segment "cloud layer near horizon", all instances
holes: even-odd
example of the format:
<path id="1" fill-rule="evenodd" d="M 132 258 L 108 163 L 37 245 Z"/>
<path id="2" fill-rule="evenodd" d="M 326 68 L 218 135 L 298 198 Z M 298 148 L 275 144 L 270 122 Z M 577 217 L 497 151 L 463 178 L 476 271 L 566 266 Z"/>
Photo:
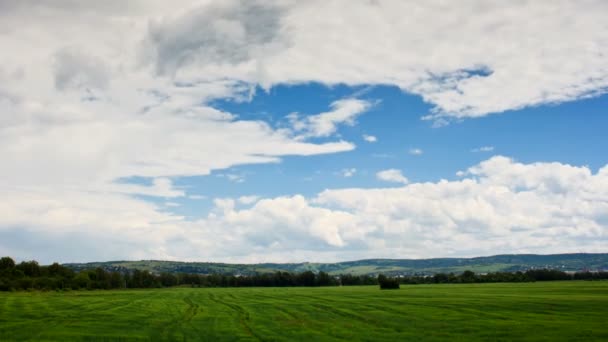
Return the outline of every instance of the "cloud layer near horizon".
<path id="1" fill-rule="evenodd" d="M 273 198 L 215 199 L 215 208 L 207 217 L 193 221 L 162 212 L 158 207 L 125 195 L 113 194 L 96 198 L 94 194 L 71 192 L 56 196 L 50 194 L 18 191 L 3 192 L 1 200 L 5 204 L 0 211 L 0 247 L 11 254 L 28 256 L 31 247 L 44 245 L 45 249 L 37 252 L 46 260 L 61 260 L 137 259 L 141 258 L 253 262 L 262 261 L 340 260 L 369 257 L 396 257 L 469 256 L 516 252 L 525 253 L 579 252 L 599 252 L 604 250 L 608 239 L 604 228 L 608 222 L 608 165 L 593 174 L 588 168 L 555 163 L 523 164 L 497 155 L 468 169 L 461 180 L 415 183 L 393 188 L 327 190 L 310 199 L 299 195 Z"/>

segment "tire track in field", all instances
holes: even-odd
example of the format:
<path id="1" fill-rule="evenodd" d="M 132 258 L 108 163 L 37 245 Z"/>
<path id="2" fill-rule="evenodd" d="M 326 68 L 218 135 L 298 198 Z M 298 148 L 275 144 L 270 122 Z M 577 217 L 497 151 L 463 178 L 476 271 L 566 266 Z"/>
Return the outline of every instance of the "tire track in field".
<path id="1" fill-rule="evenodd" d="M 250 293 L 257 300 L 251 301 L 250 299 L 249 304 L 254 305 L 272 305 L 272 310 L 285 315 L 288 321 L 297 322 L 301 325 L 305 324 L 308 325 L 312 323 L 312 321 L 307 321 L 306 317 L 300 316 L 290 311 L 285 309 L 284 306 L 293 306 L 293 304 L 301 305 L 302 303 L 295 302 L 291 298 L 287 297 L 283 297 L 279 298 L 275 295 L 266 295 L 260 292 Z M 232 294 L 227 294 L 226 296 L 235 300 L 236 302 L 237 300 L 244 301 L 239 297 L 237 297 Z M 286 319 L 284 318 L 274 318 L 277 319 Z M 270 300 L 271 302 L 267 301 Z"/>
<path id="2" fill-rule="evenodd" d="M 23 340 L 28 341 L 37 341 L 41 340 L 41 336 L 48 331 L 58 326 L 61 322 L 56 321 L 57 316 L 48 317 L 48 315 L 44 317 L 34 317 L 28 319 L 38 324 L 37 330 L 30 332 L 34 335 L 23 339 Z M 23 302 L 23 297 L 14 297 L 11 301 L 11 305 L 17 299 L 19 304 L 10 306 L 16 307 L 18 311 L 28 312 L 35 311 L 40 311 L 34 306 L 41 306 L 40 301 L 32 301 L 27 304 Z M 23 321 L 18 324 L 21 325 L 32 324 L 27 321 Z M 17 325 L 13 325 L 12 329 L 16 329 Z M 48 304 L 45 306 L 48 307 Z"/>
<path id="3" fill-rule="evenodd" d="M 250 319 L 249 313 L 244 308 L 237 304 L 230 303 L 216 299 L 213 294 L 209 293 L 209 299 L 214 302 L 221 305 L 225 306 L 236 312 L 238 316 L 240 325 L 247 334 L 253 337 L 259 341 L 264 341 L 264 338 L 259 335 L 255 333 L 248 323 Z"/>
<path id="4" fill-rule="evenodd" d="M 395 331 L 396 332 L 401 332 L 400 328 L 392 325 L 388 325 L 384 322 L 372 316 L 363 316 L 347 311 L 337 308 L 345 305 L 346 304 L 350 304 L 349 301 L 340 301 L 324 297 L 317 297 L 308 295 L 298 294 L 299 297 L 310 299 L 312 301 L 306 304 L 334 314 L 343 317 L 355 320 L 370 326 L 375 327 L 381 326 Z M 319 303 L 317 302 L 327 302 L 327 304 Z M 368 307 L 368 305 L 362 305 L 362 307 Z M 385 308 L 374 308 L 383 310 Z M 393 310 L 384 310 L 387 311 L 395 311 Z"/>
<path id="5" fill-rule="evenodd" d="M 318 303 L 312 303 L 308 305 L 321 309 L 327 312 L 330 312 L 339 316 L 348 318 L 352 319 L 368 324 L 372 323 L 375 320 L 360 316 L 356 314 L 343 310 L 338 309 L 330 305 Z"/>
<path id="6" fill-rule="evenodd" d="M 258 299 L 266 299 L 276 303 L 276 301 L 280 299 L 284 305 L 293 306 L 301 306 L 305 303 L 294 301 L 293 298 L 288 297 L 282 298 L 278 298 L 272 295 L 264 295 L 256 292 L 255 297 Z M 283 305 L 272 304 L 274 310 L 281 312 L 288 316 L 295 321 L 299 321 L 303 320 L 303 318 L 283 308 Z M 266 304 L 270 303 L 263 301 L 259 303 Z"/>
<path id="7" fill-rule="evenodd" d="M 194 317 L 199 311 L 199 304 L 194 303 L 190 297 L 184 297 L 182 300 L 185 302 L 187 306 L 183 313 L 172 319 L 163 327 L 159 334 L 163 340 L 175 340 L 174 333 L 185 324 L 189 324 Z M 186 338 L 184 335 L 184 341 Z"/>
<path id="8" fill-rule="evenodd" d="M 301 306 L 311 306 L 334 314 L 343 317 L 351 318 L 369 325 L 376 322 L 374 319 L 369 319 L 353 313 L 338 309 L 330 305 L 321 303 L 319 302 L 342 303 L 337 301 L 329 299 L 325 297 L 320 297 L 301 294 L 303 293 L 298 293 L 291 296 L 293 297 L 281 298 L 287 305 L 289 303 Z M 276 300 L 276 297 L 256 294 L 257 297 Z M 296 317 L 291 313 L 281 310 L 277 305 L 273 308 L 284 312 L 291 316 Z M 294 297 L 305 299 L 304 301 L 296 300 Z"/>
<path id="9" fill-rule="evenodd" d="M 199 304 L 195 304 L 190 297 L 186 297 L 182 300 L 184 300 L 188 306 L 183 316 L 183 320 L 187 322 L 190 322 L 194 316 L 198 313 L 199 308 Z"/>

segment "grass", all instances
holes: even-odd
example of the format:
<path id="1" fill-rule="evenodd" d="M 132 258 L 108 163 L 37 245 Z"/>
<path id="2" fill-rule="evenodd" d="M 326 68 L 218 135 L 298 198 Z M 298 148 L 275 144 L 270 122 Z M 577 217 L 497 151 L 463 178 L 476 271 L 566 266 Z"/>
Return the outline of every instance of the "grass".
<path id="1" fill-rule="evenodd" d="M 579 281 L 506 284 L 434 285 L 402 286 L 401 290 L 381 291 L 376 287 L 287 288 L 238 288 L 204 289 L 182 288 L 147 290 L 0 293 L 0 341 L 23 340 L 55 340 L 59 341 L 78 340 L 158 340 L 261 341 L 408 340 L 585 340 L 608 340 L 608 282 L 587 282 Z"/>
<path id="2" fill-rule="evenodd" d="M 389 272 L 410 273 L 422 272 L 423 273 L 461 273 L 468 270 L 478 273 L 498 272 L 507 269 L 512 266 L 517 266 L 512 264 L 491 263 L 493 264 L 481 265 L 470 265 L 460 266 L 438 267 L 416 268 L 397 266 L 387 266 L 365 265 L 353 266 L 329 272 L 332 275 L 351 274 L 355 275 L 374 274 L 385 273 Z"/>

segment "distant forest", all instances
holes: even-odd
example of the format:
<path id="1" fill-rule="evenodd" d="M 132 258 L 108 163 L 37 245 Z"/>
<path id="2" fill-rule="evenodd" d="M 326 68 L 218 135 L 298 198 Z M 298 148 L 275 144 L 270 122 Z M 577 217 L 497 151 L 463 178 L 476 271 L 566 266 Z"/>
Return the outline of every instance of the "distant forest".
<path id="1" fill-rule="evenodd" d="M 476 274 L 469 270 L 459 273 L 438 273 L 432 276 L 416 276 L 388 277 L 381 274 L 377 276 L 344 274 L 340 275 L 331 275 L 322 271 L 317 272 L 307 271 L 297 273 L 280 272 L 244 275 L 172 273 L 153 273 L 146 270 L 107 271 L 100 267 L 76 271 L 56 263 L 46 266 L 41 266 L 35 261 L 24 261 L 17 264 L 11 257 L 2 257 L 0 261 L 0 291 L 31 290 L 74 290 L 155 288 L 181 286 L 198 287 L 251 287 L 326 286 L 377 285 L 386 282 L 393 284 L 431 284 L 454 283 L 525 282 L 567 280 L 597 280 L 608 279 L 608 272 L 587 272 L 567 273 L 559 270 L 541 269 L 513 272 L 498 272 L 483 274 Z"/>

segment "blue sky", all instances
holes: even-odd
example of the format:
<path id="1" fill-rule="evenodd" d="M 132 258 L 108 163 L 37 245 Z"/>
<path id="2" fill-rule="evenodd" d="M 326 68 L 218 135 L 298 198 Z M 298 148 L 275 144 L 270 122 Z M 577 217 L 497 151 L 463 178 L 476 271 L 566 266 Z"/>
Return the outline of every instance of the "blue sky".
<path id="1" fill-rule="evenodd" d="M 435 182 L 441 179 L 454 180 L 460 178 L 455 174 L 494 155 L 508 156 L 524 163 L 543 162 L 557 162 L 574 165 L 585 165 L 595 172 L 606 163 L 608 118 L 606 114 L 608 95 L 568 103 L 541 105 L 477 119 L 457 121 L 442 127 L 433 127 L 432 122 L 420 119 L 432 108 L 418 96 L 407 94 L 392 86 L 367 86 L 351 87 L 342 85 L 330 87 L 319 84 L 277 86 L 269 91 L 258 89 L 250 101 L 234 101 L 220 100 L 213 103 L 213 107 L 238 115 L 239 119 L 267 121 L 277 128 L 285 125 L 286 115 L 293 112 L 311 115 L 327 110 L 330 103 L 336 100 L 354 96 L 375 103 L 371 109 L 357 118 L 355 126 L 340 126 L 337 136 L 358 145 L 355 150 L 341 153 L 306 157 L 286 156 L 279 163 L 252 165 L 242 165 L 224 170 L 215 171 L 211 175 L 181 178 L 176 181 L 177 186 L 186 188 L 189 192 L 207 197 L 203 200 L 179 199 L 180 207 L 171 207 L 171 211 L 191 217 L 203 216 L 213 206 L 213 198 L 246 196 L 273 197 L 300 194 L 311 196 L 326 189 L 357 187 L 365 188 L 386 187 L 393 185 L 377 179 L 374 175 L 381 170 L 393 168 L 400 169 L 411 182 Z M 373 135 L 378 141 L 370 143 L 364 140 L 363 135 Z M 344 170 L 356 169 L 353 175 L 345 177 Z M 230 180 L 226 174 L 238 176 L 238 180 Z M 415 149 L 422 150 L 421 154 L 411 153 Z"/>
<path id="2" fill-rule="evenodd" d="M 133 0 L 127 9 L 122 1 L 78 2 L 59 0 L 45 3 L 19 2 L 4 5 L 0 15 L 0 45 L 6 53 L 0 55 L 0 255 L 51 262 L 152 259 L 242 262 L 331 261 L 371 258 L 463 257 L 509 253 L 607 252 L 608 240 L 608 116 L 608 28 L 604 25 L 608 3 L 601 0 L 578 2 L 557 0 L 492 3 L 480 0 L 446 1 L 297 1 Z"/>

